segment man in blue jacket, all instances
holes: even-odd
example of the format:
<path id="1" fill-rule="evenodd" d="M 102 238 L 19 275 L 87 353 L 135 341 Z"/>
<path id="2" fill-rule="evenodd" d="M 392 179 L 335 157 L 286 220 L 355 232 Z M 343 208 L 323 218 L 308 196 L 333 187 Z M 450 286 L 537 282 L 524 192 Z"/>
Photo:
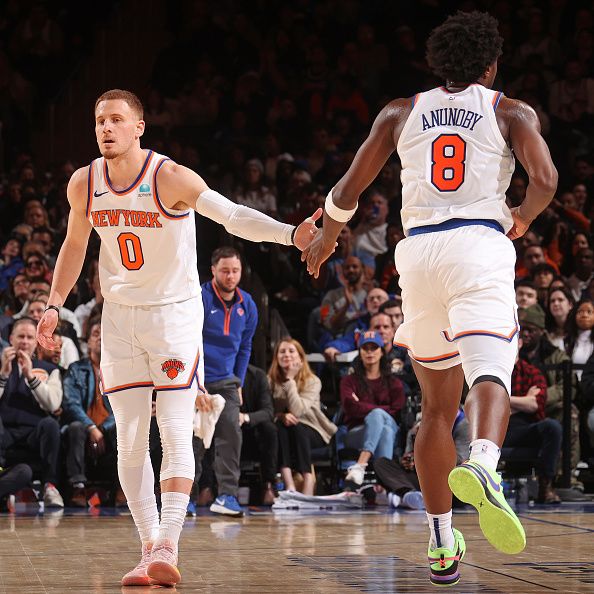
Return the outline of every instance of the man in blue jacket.
<path id="1" fill-rule="evenodd" d="M 205 386 L 209 394 L 220 393 L 225 399 L 225 406 L 217 423 L 214 436 L 215 459 L 214 468 L 218 486 L 218 496 L 209 509 L 214 512 L 241 518 L 243 513 L 237 500 L 240 472 L 240 458 L 242 442 L 242 434 L 239 417 L 241 402 L 241 390 L 250 358 L 252 343 L 258 320 L 257 308 L 251 296 L 238 288 L 242 271 L 240 255 L 236 249 L 226 246 L 214 250 L 211 259 L 212 280 L 201 285 L 205 316 L 203 330 Z M 198 453 L 198 467 L 204 450 L 202 446 Z"/>
<path id="2" fill-rule="evenodd" d="M 88 357 L 75 362 L 70 365 L 64 379 L 64 398 L 63 402 L 64 418 L 67 424 L 66 439 L 68 444 L 66 462 L 67 475 L 73 489 L 71 504 L 78 507 L 87 507 L 85 488 L 86 481 L 85 464 L 86 451 L 96 460 L 109 456 L 112 469 L 112 477 L 117 485 L 116 444 L 115 420 L 108 397 L 101 393 L 99 371 L 101 352 L 101 318 L 96 318 L 88 323 L 87 334 Z"/>

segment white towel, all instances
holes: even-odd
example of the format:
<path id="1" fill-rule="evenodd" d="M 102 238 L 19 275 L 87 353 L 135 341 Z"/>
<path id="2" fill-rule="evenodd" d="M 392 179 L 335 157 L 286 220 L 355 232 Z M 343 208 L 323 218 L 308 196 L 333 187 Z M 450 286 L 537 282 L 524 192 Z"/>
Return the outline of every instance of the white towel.
<path id="1" fill-rule="evenodd" d="M 198 410 L 195 411 L 194 421 L 193 425 L 194 431 L 194 435 L 202 439 L 206 450 L 210 447 L 214 433 L 216 424 L 225 405 L 225 399 L 219 394 L 210 394 L 212 401 L 212 410 L 206 413 Z"/>

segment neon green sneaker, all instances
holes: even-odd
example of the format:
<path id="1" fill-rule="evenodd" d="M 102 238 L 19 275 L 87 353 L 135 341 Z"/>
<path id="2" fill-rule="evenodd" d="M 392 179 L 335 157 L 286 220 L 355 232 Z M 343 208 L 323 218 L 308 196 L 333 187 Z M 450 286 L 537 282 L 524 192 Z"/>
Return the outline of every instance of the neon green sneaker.
<path id="1" fill-rule="evenodd" d="M 484 535 L 491 545 L 500 551 L 509 554 L 517 554 L 525 548 L 526 538 L 524 530 L 519 520 L 505 499 L 501 485 L 501 478 L 499 474 L 486 468 L 477 462 L 467 460 L 452 470 L 447 479 L 451 490 L 458 499 L 475 507 L 479 514 L 479 523 Z"/>
<path id="2" fill-rule="evenodd" d="M 434 585 L 443 586 L 448 586 L 456 584 L 460 580 L 459 565 L 466 552 L 466 547 L 464 539 L 461 533 L 457 530 L 453 529 L 454 536 L 455 540 L 453 550 L 443 547 L 432 549 L 429 545 L 428 554 L 428 559 L 430 566 L 430 580 Z"/>

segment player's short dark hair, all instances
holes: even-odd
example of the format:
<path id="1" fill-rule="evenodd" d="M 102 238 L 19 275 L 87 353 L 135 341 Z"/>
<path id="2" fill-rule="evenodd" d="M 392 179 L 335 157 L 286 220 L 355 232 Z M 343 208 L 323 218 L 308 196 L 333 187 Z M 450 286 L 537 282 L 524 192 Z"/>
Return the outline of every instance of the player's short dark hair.
<path id="1" fill-rule="evenodd" d="M 115 100 L 124 100 L 137 115 L 139 120 L 143 120 L 143 105 L 137 95 L 129 91 L 120 89 L 113 89 L 103 93 L 96 101 L 95 106 L 95 112 L 100 101 Z"/>
<path id="2" fill-rule="evenodd" d="M 471 12 L 463 12 L 459 11 L 433 30 L 428 38 L 426 58 L 429 66 L 434 73 L 444 80 L 467 83 L 475 82 L 483 75 L 488 66 L 494 63 L 502 53 L 503 40 L 498 31 L 498 23 L 495 18 L 487 13 L 475 11 Z"/>
<path id="3" fill-rule="evenodd" d="M 220 259 L 236 257 L 241 261 L 241 256 L 238 250 L 231 246 L 223 246 L 214 250 L 211 257 L 211 265 L 216 266 L 216 265 Z"/>

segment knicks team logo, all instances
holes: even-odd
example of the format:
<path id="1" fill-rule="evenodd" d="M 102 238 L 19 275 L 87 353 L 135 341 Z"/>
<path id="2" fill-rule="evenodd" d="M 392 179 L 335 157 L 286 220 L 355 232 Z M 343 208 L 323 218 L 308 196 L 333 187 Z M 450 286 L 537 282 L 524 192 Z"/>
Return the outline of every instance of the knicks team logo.
<path id="1" fill-rule="evenodd" d="M 140 184 L 138 196 L 146 196 L 150 195 L 151 190 L 149 184 L 142 184 L 141 186 Z"/>
<path id="2" fill-rule="evenodd" d="M 168 378 L 172 380 L 176 378 L 179 374 L 185 370 L 185 366 L 180 360 L 174 359 L 169 359 L 163 363 L 161 367 L 162 371 L 166 374 Z"/>
<path id="3" fill-rule="evenodd" d="M 239 309 L 238 307 L 237 313 L 239 316 L 243 316 L 245 312 L 244 313 L 244 309 L 240 307 Z"/>

